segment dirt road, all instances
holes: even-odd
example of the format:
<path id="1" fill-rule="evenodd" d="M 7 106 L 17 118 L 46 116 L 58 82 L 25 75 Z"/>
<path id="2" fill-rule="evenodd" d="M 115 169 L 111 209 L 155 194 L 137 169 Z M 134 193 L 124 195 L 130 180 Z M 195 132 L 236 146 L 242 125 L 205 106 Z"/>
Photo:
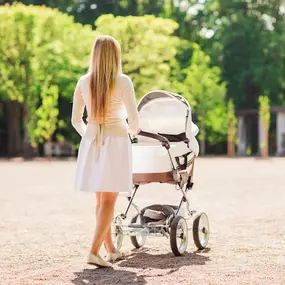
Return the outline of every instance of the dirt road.
<path id="1" fill-rule="evenodd" d="M 119 284 L 125 285 L 138 284 L 182 284 L 200 285 L 207 284 L 219 285 L 230 284 L 285 285 L 285 158 L 273 158 L 265 161 L 252 158 L 237 159 L 217 158 L 199 158 L 195 167 L 195 185 L 191 198 L 193 207 L 208 214 L 210 220 L 211 232 L 209 248 L 199 253 L 190 239 L 187 255 L 178 259 L 171 254 L 169 242 L 166 238 L 149 238 L 145 248 L 138 252 L 133 252 L 129 239 L 125 239 L 123 247 L 128 254 L 128 259 L 116 264 L 113 269 L 95 269 L 85 263 L 94 230 L 94 212 L 95 200 L 92 194 L 81 193 L 75 194 L 72 189 L 72 181 L 75 168 L 75 161 L 58 161 L 10 162 L 0 161 L 0 257 L 0 285 L 67 285 L 102 284 L 106 285 Z M 153 203 L 172 203 L 179 200 L 180 194 L 171 185 L 152 185 L 141 187 L 136 200 L 141 207 Z M 118 213 L 126 206 L 126 199 L 120 197 L 117 208 Z"/>

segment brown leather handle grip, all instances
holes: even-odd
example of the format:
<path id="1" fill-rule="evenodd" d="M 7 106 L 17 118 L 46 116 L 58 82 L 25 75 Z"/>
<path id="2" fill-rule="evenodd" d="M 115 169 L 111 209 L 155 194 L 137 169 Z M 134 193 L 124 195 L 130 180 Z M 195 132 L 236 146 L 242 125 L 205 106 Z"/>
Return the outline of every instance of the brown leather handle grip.
<path id="1" fill-rule="evenodd" d="M 163 136 L 153 133 L 142 131 L 141 130 L 139 134 L 138 132 L 138 135 L 150 138 L 155 139 L 161 142 L 162 146 L 163 146 L 167 149 L 169 149 L 170 148 L 170 144 L 168 140 L 168 139 Z"/>

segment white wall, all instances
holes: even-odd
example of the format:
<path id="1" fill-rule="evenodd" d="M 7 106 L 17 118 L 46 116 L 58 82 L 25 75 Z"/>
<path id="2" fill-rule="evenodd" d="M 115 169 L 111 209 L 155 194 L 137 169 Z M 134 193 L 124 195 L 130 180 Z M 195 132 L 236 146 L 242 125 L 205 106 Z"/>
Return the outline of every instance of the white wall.
<path id="1" fill-rule="evenodd" d="M 276 131 L 277 149 L 277 153 L 275 154 L 279 155 L 284 154 L 285 151 L 282 146 L 282 136 L 285 132 L 285 112 L 283 113 L 277 113 L 277 122 Z"/>
<path id="2" fill-rule="evenodd" d="M 244 117 L 240 116 L 238 118 L 238 148 L 237 153 L 239 156 L 243 156 L 246 155 L 246 130 L 245 121 Z"/>

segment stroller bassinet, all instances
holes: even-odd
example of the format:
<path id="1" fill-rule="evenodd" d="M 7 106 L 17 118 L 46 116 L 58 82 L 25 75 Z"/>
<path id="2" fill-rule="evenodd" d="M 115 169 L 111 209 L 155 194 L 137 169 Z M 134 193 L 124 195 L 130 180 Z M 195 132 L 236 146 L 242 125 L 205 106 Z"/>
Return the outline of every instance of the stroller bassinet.
<path id="1" fill-rule="evenodd" d="M 158 91 L 148 92 L 138 103 L 138 109 L 140 116 L 140 122 L 143 132 L 137 138 L 136 143 L 133 144 L 133 179 L 135 184 L 140 184 L 153 182 L 170 183 L 178 183 L 177 178 L 173 172 L 174 169 L 181 170 L 186 170 L 190 173 L 192 166 L 193 159 L 199 155 L 199 146 L 195 137 L 198 133 L 198 127 L 192 121 L 191 109 L 188 102 L 182 96 L 165 91 Z M 162 147 L 160 142 L 170 143 L 169 149 Z"/>

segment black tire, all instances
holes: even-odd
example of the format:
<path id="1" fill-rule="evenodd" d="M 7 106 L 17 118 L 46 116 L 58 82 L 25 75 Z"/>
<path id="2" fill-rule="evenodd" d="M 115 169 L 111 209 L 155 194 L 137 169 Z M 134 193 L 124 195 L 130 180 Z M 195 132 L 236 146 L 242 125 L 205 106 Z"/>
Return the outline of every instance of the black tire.
<path id="1" fill-rule="evenodd" d="M 138 249 L 142 247 L 143 245 L 144 247 L 145 242 L 147 237 L 143 237 L 142 241 L 139 241 L 137 237 L 138 236 L 130 236 L 131 241 L 134 247 Z M 139 216 L 139 214 L 138 214 L 131 219 L 131 224 L 136 223 Z"/>
<path id="2" fill-rule="evenodd" d="M 209 238 L 209 224 L 207 215 L 205 213 L 201 213 L 194 219 L 193 224 L 193 239 L 196 246 L 199 250 L 205 249 L 207 245 Z M 200 240 L 199 232 L 200 230 L 200 225 L 201 219 L 206 219 L 207 221 L 207 226 L 202 229 L 204 236 L 205 236 L 203 241 Z"/>
<path id="3" fill-rule="evenodd" d="M 179 216 L 175 216 L 171 223 L 170 236 L 170 243 L 171 249 L 174 255 L 177 256 L 182 256 L 185 252 L 187 248 L 188 238 L 188 231 L 187 224 L 186 220 L 183 217 Z M 183 234 L 183 238 L 187 239 L 183 243 L 184 246 L 178 245 L 177 242 L 177 231 L 181 223 L 187 226 L 184 229 Z"/>

